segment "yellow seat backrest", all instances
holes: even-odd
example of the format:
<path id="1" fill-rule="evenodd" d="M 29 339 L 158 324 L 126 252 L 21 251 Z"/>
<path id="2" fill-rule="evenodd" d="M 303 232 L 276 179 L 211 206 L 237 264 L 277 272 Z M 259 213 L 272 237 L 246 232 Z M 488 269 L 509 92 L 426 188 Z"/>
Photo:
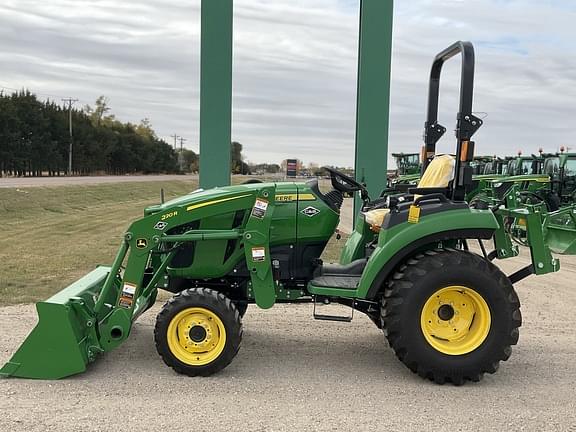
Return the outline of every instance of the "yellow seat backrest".
<path id="1" fill-rule="evenodd" d="M 450 181 L 454 178 L 455 164 L 455 157 L 450 155 L 441 155 L 435 157 L 430 163 L 420 180 L 417 187 L 420 188 L 443 188 L 448 187 Z"/>
<path id="2" fill-rule="evenodd" d="M 430 163 L 418 184 L 417 188 L 443 188 L 448 187 L 450 181 L 454 178 L 455 164 L 455 157 L 450 155 L 441 155 L 435 157 Z M 382 209 L 375 209 L 364 213 L 366 222 L 370 225 L 371 230 L 377 232 L 379 231 L 385 217 L 389 212 L 390 210 L 386 208 Z"/>

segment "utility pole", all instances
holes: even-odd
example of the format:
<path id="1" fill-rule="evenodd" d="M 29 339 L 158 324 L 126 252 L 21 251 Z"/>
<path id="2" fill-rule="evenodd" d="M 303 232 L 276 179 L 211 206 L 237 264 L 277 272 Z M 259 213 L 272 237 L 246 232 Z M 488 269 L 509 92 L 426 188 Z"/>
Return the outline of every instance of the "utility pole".
<path id="1" fill-rule="evenodd" d="M 70 139 L 69 148 L 68 171 L 68 176 L 72 176 L 72 160 L 73 144 L 73 140 L 72 117 L 72 107 L 73 103 L 77 102 L 79 99 L 68 98 L 64 98 L 61 100 L 68 103 L 69 119 L 69 131 Z"/>
<path id="2" fill-rule="evenodd" d="M 176 151 L 177 147 L 177 139 L 180 138 L 177 134 L 174 134 L 169 136 L 174 138 L 174 151 Z"/>
<path id="3" fill-rule="evenodd" d="M 180 146 L 179 161 L 179 165 L 180 171 L 183 171 L 184 158 L 183 155 L 183 142 L 188 140 L 180 136 L 179 141 L 180 139 Z"/>

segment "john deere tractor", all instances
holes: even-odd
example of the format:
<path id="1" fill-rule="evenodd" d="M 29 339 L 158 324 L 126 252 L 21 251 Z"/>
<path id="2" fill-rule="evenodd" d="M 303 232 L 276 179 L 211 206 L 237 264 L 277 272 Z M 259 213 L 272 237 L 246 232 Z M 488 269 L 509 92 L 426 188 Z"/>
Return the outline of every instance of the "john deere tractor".
<path id="1" fill-rule="evenodd" d="M 531 167 L 532 174 L 498 176 L 492 175 L 475 176 L 472 189 L 467 195 L 468 200 L 484 199 L 487 195 L 502 198 L 513 185 L 517 185 L 523 203 L 535 205 L 541 203 L 545 204 L 545 211 L 553 212 L 576 204 L 576 153 L 566 153 L 562 152 L 557 154 L 548 154 L 541 152 L 538 156 L 532 155 L 530 159 L 521 157 L 516 158 L 513 162 L 517 173 L 519 169 Z"/>
<path id="2" fill-rule="evenodd" d="M 494 156 L 491 162 L 486 163 L 483 170 L 482 175 L 507 175 L 507 170 L 508 160 L 504 159 Z"/>
<path id="3" fill-rule="evenodd" d="M 397 175 L 400 176 L 407 175 L 416 174 L 420 173 L 420 162 L 418 153 L 392 153 L 392 155 L 395 160 L 397 168 Z"/>
<path id="4" fill-rule="evenodd" d="M 576 153 L 566 153 L 563 151 L 554 155 L 548 155 L 545 160 L 543 166 L 543 170 L 544 174 L 549 175 L 551 179 L 551 190 L 558 198 L 560 206 L 564 206 L 576 204 Z"/>
<path id="5" fill-rule="evenodd" d="M 53 297 L 37 304 L 39 323 L 0 373 L 5 376 L 56 379 L 82 372 L 95 358 L 117 347 L 129 337 L 133 322 L 154 304 L 159 288 L 174 293 L 157 316 L 154 334 L 156 349 L 166 364 L 180 374 L 208 376 L 225 368 L 239 352 L 243 333 L 243 317 L 250 303 L 266 310 L 278 303 L 339 303 L 367 315 L 383 332 L 400 361 L 414 372 L 437 383 L 479 381 L 485 373 L 495 373 L 500 362 L 508 359 L 518 339 L 521 322 L 520 303 L 512 285 L 530 274 L 543 274 L 559 270 L 558 260 L 553 258 L 545 242 L 542 214 L 528 208 L 506 208 L 517 198 L 513 190 L 497 205 L 472 208 L 464 199 L 473 179 L 470 163 L 474 156 L 473 135 L 483 123 L 472 113 L 474 52 L 470 42 L 457 42 L 438 54 L 432 63 L 427 121 L 425 125 L 424 174 L 417 187 L 404 194 L 371 200 L 365 185 L 329 167 L 332 189 L 322 193 L 315 179 L 306 183 L 256 183 L 202 190 L 145 209 L 143 217 L 128 226 L 112 266 L 100 266 Z M 436 143 L 445 130 L 437 121 L 440 74 L 444 62 L 460 53 L 462 60 L 460 106 L 457 115 L 455 157 L 435 155 Z M 358 193 L 364 202 L 354 230 L 344 246 L 339 263 L 325 263 L 319 258 L 338 225 L 344 194 Z M 506 276 L 492 261 L 518 255 L 505 220 L 524 219 L 532 264 Z M 352 317 L 319 314 L 314 308 L 314 319 L 348 321 Z M 478 244 L 478 254 L 470 249 L 471 243 Z"/>
<path id="6" fill-rule="evenodd" d="M 420 177 L 421 167 L 419 153 L 392 153 L 392 156 L 395 160 L 397 168 L 395 175 L 388 178 L 386 191 L 406 191 L 410 188 L 416 185 Z"/>

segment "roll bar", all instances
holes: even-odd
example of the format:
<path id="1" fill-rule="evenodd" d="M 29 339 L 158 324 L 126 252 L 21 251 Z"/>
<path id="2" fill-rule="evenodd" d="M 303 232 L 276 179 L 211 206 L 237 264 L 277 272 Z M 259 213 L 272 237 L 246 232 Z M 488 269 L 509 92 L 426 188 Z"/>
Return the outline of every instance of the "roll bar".
<path id="1" fill-rule="evenodd" d="M 440 79 L 442 68 L 445 62 L 460 53 L 462 59 L 460 89 L 460 104 L 457 116 L 456 135 L 457 141 L 455 178 L 452 190 L 452 198 L 459 200 L 464 198 L 466 186 L 471 182 L 471 172 L 468 168 L 468 164 L 473 158 L 474 143 L 469 140 L 482 124 L 482 120 L 472 114 L 474 75 L 474 49 L 472 43 L 465 41 L 458 41 L 436 55 L 431 67 L 428 98 L 427 114 L 424 131 L 424 140 L 425 144 L 422 157 L 422 172 L 423 174 L 435 154 L 436 144 L 445 132 L 446 128 L 438 123 L 438 114 Z"/>

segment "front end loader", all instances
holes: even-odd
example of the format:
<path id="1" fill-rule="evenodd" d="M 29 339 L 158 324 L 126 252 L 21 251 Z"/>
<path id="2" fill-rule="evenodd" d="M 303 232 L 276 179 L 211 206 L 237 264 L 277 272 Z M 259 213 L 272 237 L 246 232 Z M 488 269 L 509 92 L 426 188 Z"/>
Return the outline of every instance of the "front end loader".
<path id="1" fill-rule="evenodd" d="M 0 371 L 3 376 L 54 379 L 80 373 L 97 357 L 119 346 L 129 336 L 133 322 L 154 304 L 159 288 L 174 293 L 157 316 L 154 334 L 156 349 L 166 364 L 179 373 L 194 376 L 208 376 L 228 366 L 239 350 L 242 337 L 242 319 L 249 303 L 267 309 L 278 303 L 339 303 L 366 314 L 385 334 L 396 355 L 409 369 L 437 383 L 479 381 L 484 373 L 495 373 L 499 362 L 509 357 L 521 324 L 520 303 L 512 285 L 530 274 L 543 274 L 559 270 L 559 263 L 550 253 L 543 230 L 543 214 L 533 209 L 509 205 L 517 196 L 508 194 L 496 205 L 469 205 L 465 195 L 472 186 L 473 135 L 483 122 L 472 114 L 474 51 L 470 42 L 457 42 L 436 56 L 432 66 L 427 120 L 425 125 L 424 174 L 417 187 L 402 194 L 371 200 L 364 184 L 330 168 L 332 189 L 321 192 L 316 179 L 305 183 L 257 183 L 203 190 L 145 209 L 143 217 L 129 225 L 112 266 L 98 268 L 48 300 L 37 304 L 39 322 L 20 348 Z M 446 129 L 437 123 L 439 83 L 443 63 L 458 54 L 462 57 L 461 93 L 456 132 L 456 157 L 435 155 L 436 142 Z M 335 232 L 344 195 L 358 192 L 364 202 L 354 230 L 343 249 L 340 263 L 324 263 L 319 257 Z M 523 219 L 532 264 L 507 276 L 492 261 L 518 255 L 518 246 L 513 243 L 509 221 Z M 319 314 L 314 306 L 313 318 L 348 322 L 352 317 Z M 478 254 L 469 246 L 478 242 Z"/>

